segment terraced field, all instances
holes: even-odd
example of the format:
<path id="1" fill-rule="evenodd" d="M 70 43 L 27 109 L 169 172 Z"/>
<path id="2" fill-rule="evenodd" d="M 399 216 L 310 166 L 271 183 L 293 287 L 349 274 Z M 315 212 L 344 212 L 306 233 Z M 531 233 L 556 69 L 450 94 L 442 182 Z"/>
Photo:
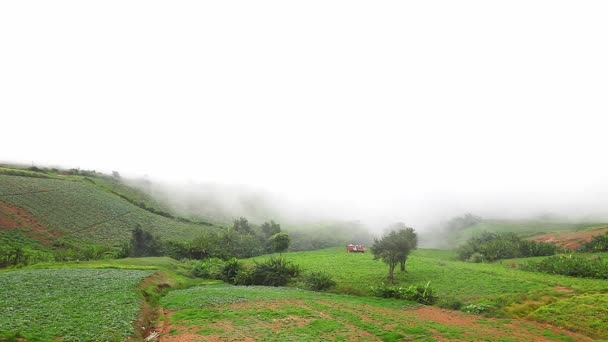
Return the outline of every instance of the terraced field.
<path id="1" fill-rule="evenodd" d="M 223 341 L 228 340 L 251 341 L 429 341 L 463 340 L 471 341 L 591 341 L 588 337 L 546 325 L 525 321 L 505 319 L 490 319 L 454 311 L 422 306 L 410 302 L 378 298 L 316 293 L 294 289 L 259 287 L 234 287 L 221 285 L 198 287 L 170 292 L 162 301 L 165 311 L 158 328 L 162 332 L 160 341 Z"/>
<path id="2" fill-rule="evenodd" d="M 85 181 L 62 180 L 0 175 L 0 201 L 15 207 L 15 210 L 25 210 L 27 215 L 31 215 L 46 229 L 60 234 L 63 238 L 73 241 L 111 246 L 117 246 L 129 239 L 132 229 L 139 225 L 166 239 L 179 240 L 187 240 L 195 237 L 211 227 L 195 224 L 181 222 L 151 213 L 113 194 Z"/>
<path id="3" fill-rule="evenodd" d="M 139 313 L 143 300 L 140 293 L 136 288 L 143 278 L 150 276 L 155 271 L 104 269 L 41 269 L 37 270 L 22 270 L 6 272 L 0 272 L 0 333 L 0 340 L 24 339 L 28 341 L 50 341 L 54 340 L 75 341 L 122 341 L 133 333 L 133 324 Z"/>

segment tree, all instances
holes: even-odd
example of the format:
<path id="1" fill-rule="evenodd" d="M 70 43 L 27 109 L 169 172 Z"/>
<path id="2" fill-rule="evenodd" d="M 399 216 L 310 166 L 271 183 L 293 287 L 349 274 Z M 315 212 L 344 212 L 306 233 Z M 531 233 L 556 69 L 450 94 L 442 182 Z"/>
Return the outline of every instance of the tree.
<path id="1" fill-rule="evenodd" d="M 405 264 L 408 256 L 411 251 L 417 248 L 418 238 L 416 233 L 413 228 L 407 226 L 403 223 L 399 222 L 390 226 L 389 230 L 397 232 L 396 237 L 397 241 L 395 242 L 398 247 L 400 251 L 398 257 L 400 265 L 400 269 L 402 272 L 405 271 Z"/>
<path id="2" fill-rule="evenodd" d="M 277 223 L 272 220 L 269 222 L 265 222 L 260 226 L 261 230 L 266 238 L 267 239 L 276 234 L 281 232 L 281 229 L 280 224 Z"/>
<path id="3" fill-rule="evenodd" d="M 129 255 L 135 257 L 154 256 L 158 256 L 162 254 L 162 243 L 159 238 L 144 230 L 138 225 L 132 232 L 132 236 L 130 244 L 130 251 Z"/>
<path id="4" fill-rule="evenodd" d="M 290 242 L 290 238 L 288 234 L 282 232 L 272 235 L 269 240 L 271 244 L 273 252 L 278 252 L 280 253 L 288 249 Z"/>
<path id="5" fill-rule="evenodd" d="M 374 244 L 371 249 L 375 259 L 382 259 L 389 267 L 388 279 L 392 282 L 394 279 L 394 270 L 397 264 L 400 263 L 403 272 L 405 269 L 405 263 L 409 254 L 417 245 L 417 235 L 413 228 L 407 227 L 404 224 L 400 223 L 392 226 L 390 231 L 382 236 L 380 239 L 376 238 L 374 240 Z"/>
<path id="6" fill-rule="evenodd" d="M 252 230 L 250 225 L 249 224 L 247 219 L 243 217 L 234 220 L 233 223 L 233 229 L 238 232 L 241 233 L 251 233 Z"/>

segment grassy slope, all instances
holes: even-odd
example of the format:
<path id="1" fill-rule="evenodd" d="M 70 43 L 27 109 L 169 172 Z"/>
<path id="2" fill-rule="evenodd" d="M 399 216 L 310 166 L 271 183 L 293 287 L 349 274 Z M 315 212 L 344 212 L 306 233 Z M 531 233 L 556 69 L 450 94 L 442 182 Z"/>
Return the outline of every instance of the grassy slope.
<path id="1" fill-rule="evenodd" d="M 166 239 L 181 240 L 191 239 L 211 227 L 190 223 L 184 223 L 151 213 L 89 182 L 70 177 L 69 180 L 49 179 L 0 175 L 0 200 L 25 209 L 50 230 L 61 232 L 64 239 L 77 242 L 116 246 L 129 239 L 131 230 L 139 225 Z"/>
<path id="2" fill-rule="evenodd" d="M 598 316 L 597 312 L 576 309 L 579 319 L 569 325 L 564 324 L 566 317 L 555 314 L 549 315 L 535 310 L 546 305 L 557 305 L 571 300 L 576 301 L 578 297 L 593 294 L 608 296 L 608 282 L 603 280 L 585 279 L 523 271 L 516 268 L 507 267 L 514 261 L 492 264 L 475 264 L 455 261 L 451 252 L 436 250 L 416 250 L 407 261 L 407 273 L 396 272 L 396 282 L 404 285 L 430 282 L 441 298 L 455 298 L 466 303 L 479 303 L 492 306 L 492 314 L 500 316 L 516 315 L 520 317 L 528 316 L 543 321 L 550 322 L 600 337 L 608 338 L 608 331 L 602 331 L 594 328 L 598 320 L 608 321 L 608 311 Z M 387 266 L 381 262 L 373 260 L 371 254 L 347 254 L 342 247 L 317 251 L 288 253 L 284 254 L 288 259 L 298 264 L 306 271 L 325 271 L 331 274 L 338 284 L 334 292 L 370 295 L 369 286 L 384 281 L 387 273 Z M 250 258 L 246 263 L 255 262 Z M 570 292 L 562 292 L 565 287 Z"/>
<path id="3" fill-rule="evenodd" d="M 456 234 L 452 243 L 456 246 L 461 244 L 471 237 L 483 231 L 498 232 L 513 232 L 523 237 L 527 237 L 545 234 L 555 232 L 574 231 L 588 228 L 600 225 L 597 223 L 570 223 L 562 222 L 540 221 L 529 220 L 525 221 L 503 220 L 485 220 L 478 224 L 465 228 Z"/>

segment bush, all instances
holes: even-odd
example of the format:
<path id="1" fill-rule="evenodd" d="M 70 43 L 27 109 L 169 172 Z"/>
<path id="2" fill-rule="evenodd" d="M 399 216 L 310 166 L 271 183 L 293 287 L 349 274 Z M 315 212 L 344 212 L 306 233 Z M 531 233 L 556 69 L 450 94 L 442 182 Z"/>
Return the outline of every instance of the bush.
<path id="1" fill-rule="evenodd" d="M 240 283 L 243 285 L 252 285 L 277 286 L 285 286 L 291 279 L 296 277 L 300 274 L 300 270 L 299 266 L 294 264 L 283 257 L 271 257 L 264 262 L 258 263 L 256 262 L 251 272 L 250 276 L 246 276 L 238 277 L 239 282 L 247 281 L 250 283 Z"/>
<path id="2" fill-rule="evenodd" d="M 430 305 L 434 304 L 437 301 L 438 297 L 434 295 L 429 281 L 426 285 L 419 284 L 406 287 L 389 286 L 383 283 L 381 286 L 372 286 L 371 290 L 374 295 L 379 297 L 401 299 L 415 301 L 421 304 Z"/>
<path id="3" fill-rule="evenodd" d="M 514 233 L 504 233 L 482 232 L 480 234 L 471 238 L 463 245 L 457 249 L 459 259 L 474 262 L 480 262 L 480 260 L 493 261 L 501 259 L 552 255 L 559 251 L 559 247 L 550 243 L 530 241 L 522 239 Z"/>
<path id="4" fill-rule="evenodd" d="M 469 257 L 468 262 L 476 263 L 480 263 L 483 262 L 484 257 L 483 256 L 481 253 L 475 252 Z"/>
<path id="5" fill-rule="evenodd" d="M 194 265 L 192 272 L 193 276 L 202 278 L 215 279 L 223 280 L 223 272 L 226 265 L 226 262 L 218 258 L 210 258 L 205 260 L 197 261 L 193 261 L 190 263 Z"/>
<path id="6" fill-rule="evenodd" d="M 521 269 L 529 271 L 535 271 L 552 274 L 557 274 L 570 276 L 603 279 L 608 279 L 608 260 L 599 256 L 595 257 L 584 257 L 573 255 L 559 255 L 550 257 L 538 262 L 529 262 L 520 266 Z"/>
<path id="7" fill-rule="evenodd" d="M 221 270 L 221 274 L 222 280 L 234 285 L 234 281 L 239 272 L 241 271 L 242 267 L 238 260 L 239 259 L 233 258 L 224 263 L 224 265 Z"/>
<path id="8" fill-rule="evenodd" d="M 305 276 L 304 281 L 306 288 L 313 291 L 323 291 L 333 287 L 337 284 L 331 277 L 328 273 L 322 272 L 311 272 Z"/>
<path id="9" fill-rule="evenodd" d="M 462 311 L 472 314 L 480 314 L 487 311 L 490 307 L 490 306 L 483 304 L 468 304 L 462 308 Z"/>
<path id="10" fill-rule="evenodd" d="M 608 231 L 605 235 L 601 235 L 595 236 L 589 241 L 583 244 L 577 248 L 577 251 L 582 252 L 603 252 L 608 251 Z"/>
<path id="11" fill-rule="evenodd" d="M 439 307 L 452 310 L 459 310 L 462 308 L 463 304 L 459 299 L 452 297 L 447 297 L 449 298 L 444 298 L 439 301 L 438 304 Z"/>

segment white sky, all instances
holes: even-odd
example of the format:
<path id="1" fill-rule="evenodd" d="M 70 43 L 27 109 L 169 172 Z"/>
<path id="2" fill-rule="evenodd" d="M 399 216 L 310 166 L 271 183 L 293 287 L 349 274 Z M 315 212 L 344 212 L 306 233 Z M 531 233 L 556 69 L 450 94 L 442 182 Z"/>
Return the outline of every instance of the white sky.
<path id="1" fill-rule="evenodd" d="M 478 211 L 491 204 L 515 212 L 530 208 L 545 210 L 585 206 L 601 211 L 608 198 L 607 118 L 608 102 L 608 2 L 602 1 L 218 1 L 6 1 L 0 2 L 0 160 L 55 164 L 149 176 L 175 181 L 194 180 L 246 184 L 302 198 L 320 199 L 375 215 L 413 213 L 429 206 Z"/>

